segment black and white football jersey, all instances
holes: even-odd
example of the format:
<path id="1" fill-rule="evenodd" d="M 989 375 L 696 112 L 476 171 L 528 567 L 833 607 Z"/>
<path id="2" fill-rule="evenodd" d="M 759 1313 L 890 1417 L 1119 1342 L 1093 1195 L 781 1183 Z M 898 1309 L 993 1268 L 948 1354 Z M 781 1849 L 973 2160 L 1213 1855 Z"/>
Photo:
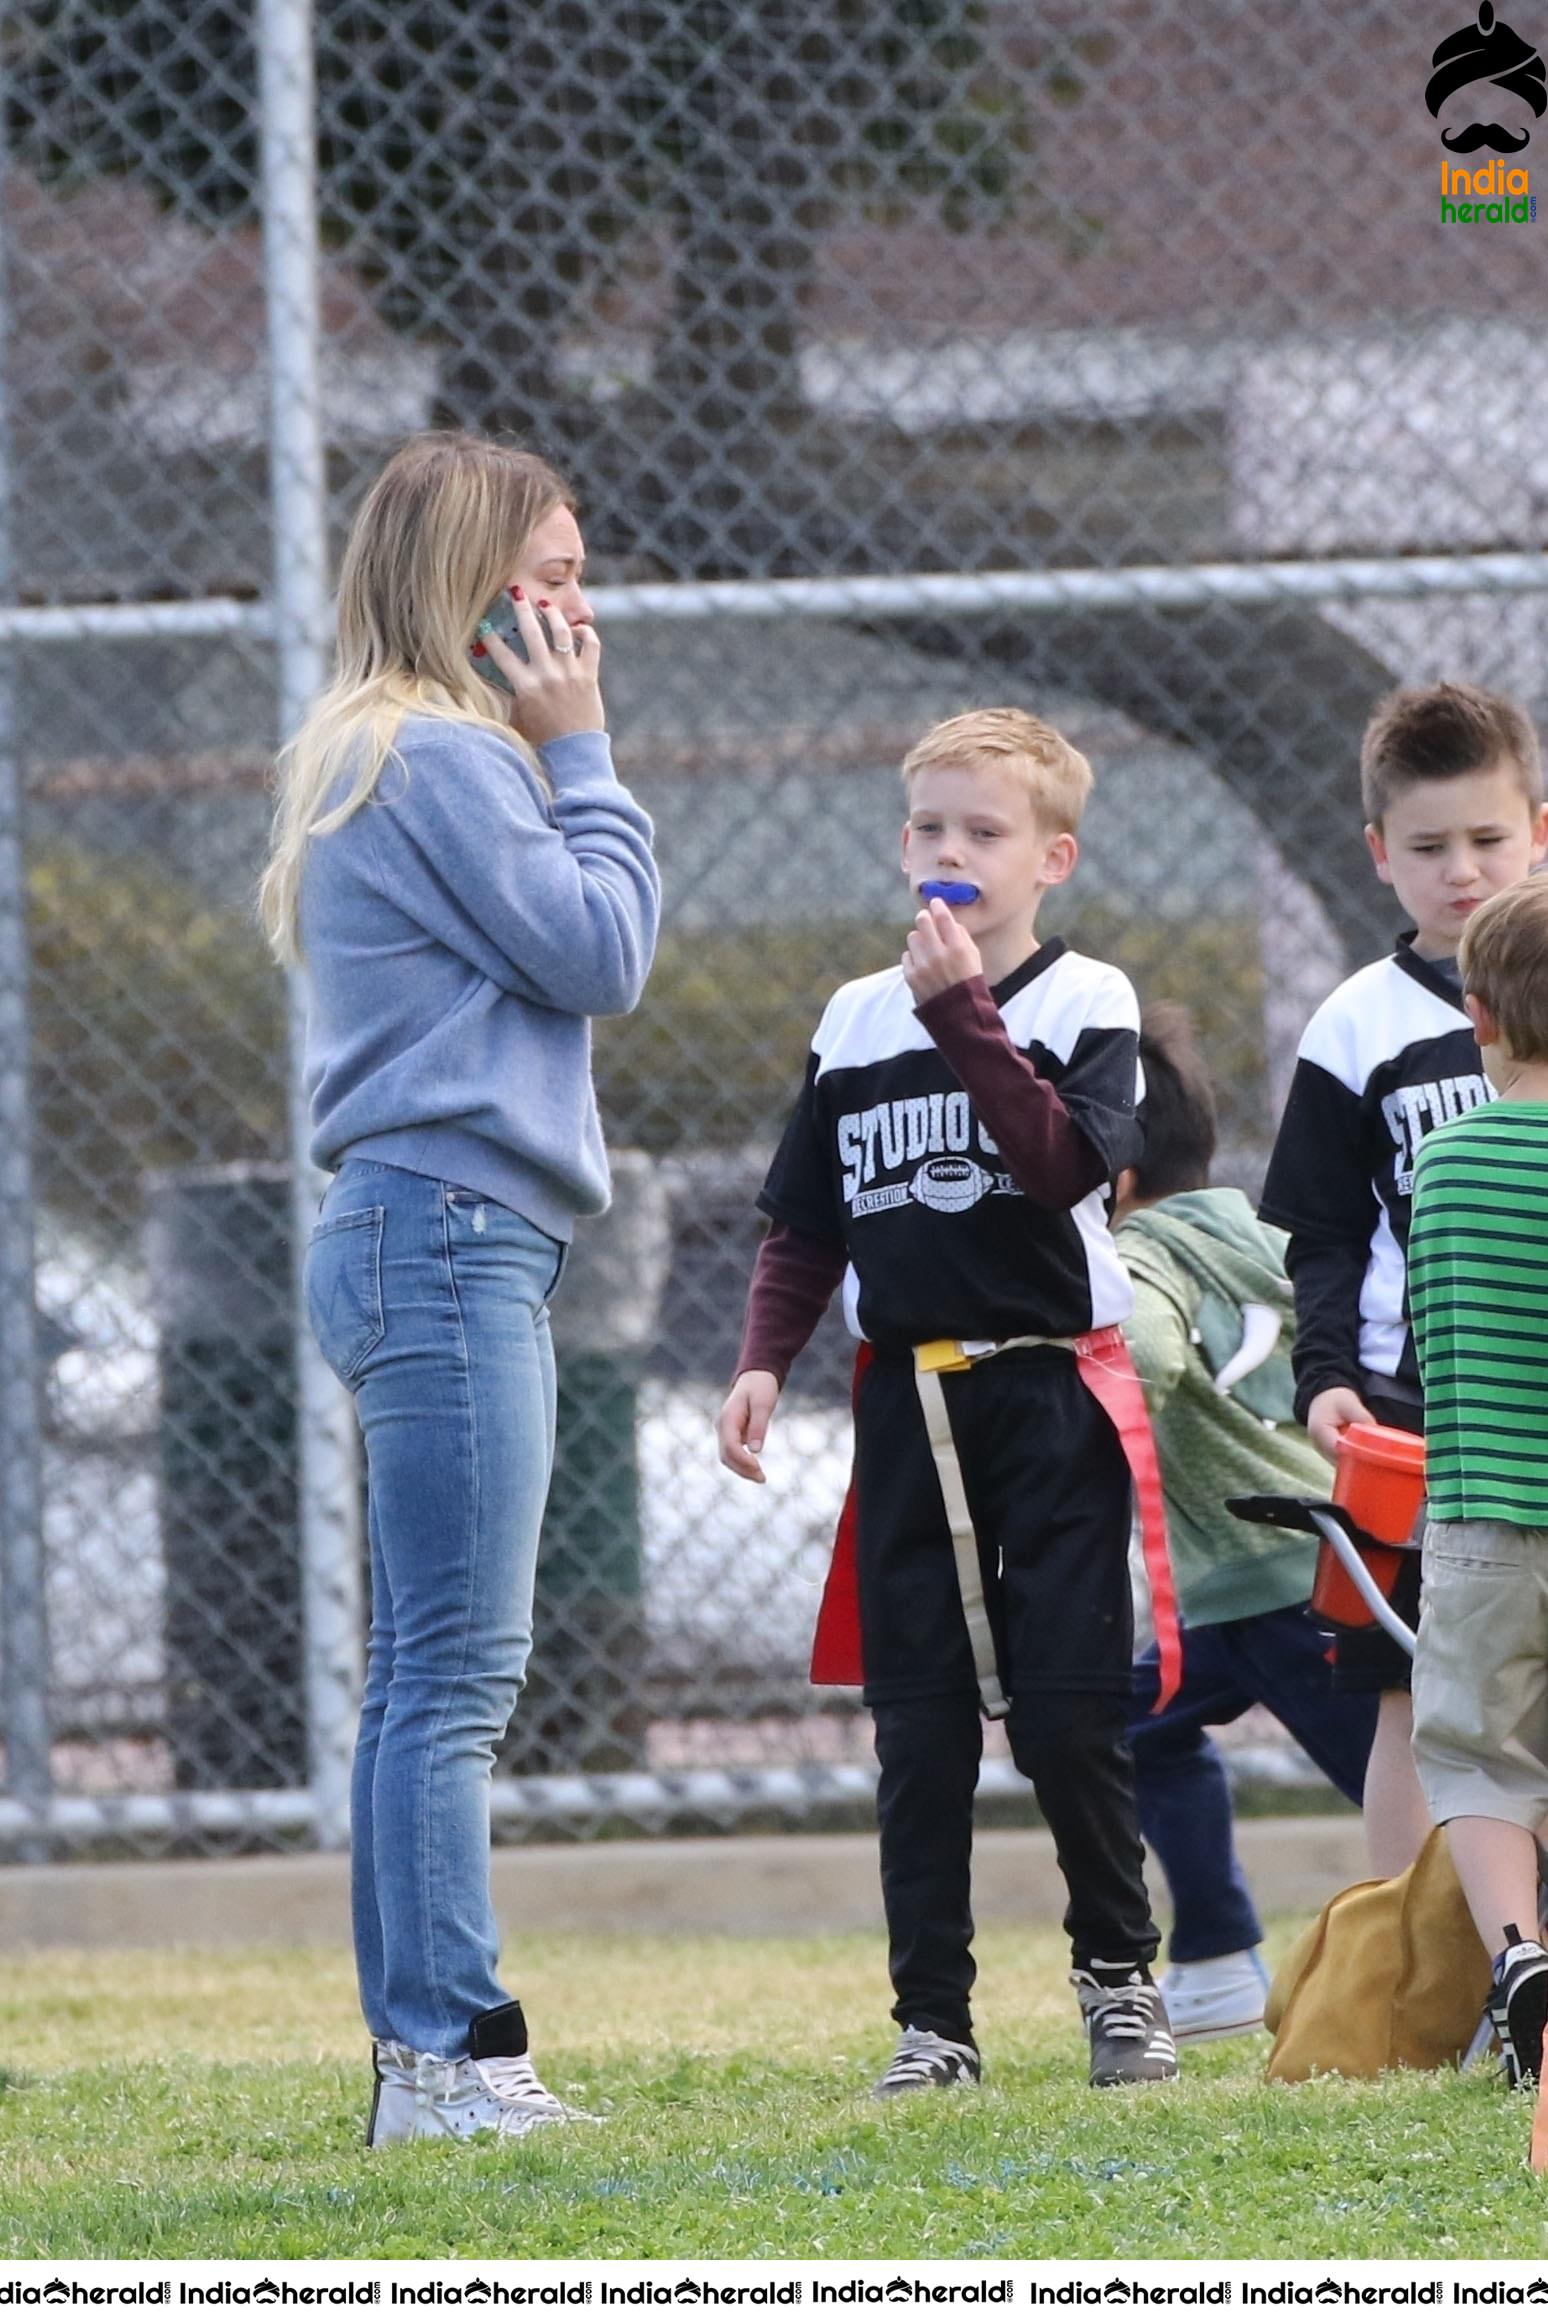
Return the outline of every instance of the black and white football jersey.
<path id="1" fill-rule="evenodd" d="M 1362 1371 L 1418 1392 L 1418 1373 L 1407 1316 L 1406 1257 L 1417 1147 L 1429 1130 L 1489 1100 L 1492 1094 L 1462 1000 L 1455 963 L 1418 959 L 1405 936 L 1393 954 L 1355 973 L 1322 1003 L 1307 1026 L 1266 1179 L 1259 1214 L 1291 1235 L 1290 1263 L 1297 1290 L 1297 1398 L 1299 1407 L 1330 1384 L 1359 1388 Z"/>
<path id="2" fill-rule="evenodd" d="M 1108 1227 L 1111 1180 L 1139 1157 L 1138 1006 L 1122 972 L 1049 941 L 991 991 L 1010 1042 L 1052 1088 L 1108 1175 L 1071 1208 L 1048 1207 L 1012 1176 L 973 1099 L 930 1036 L 899 968 L 845 984 L 828 1004 L 815 1035 L 803 1088 L 758 1201 L 775 1221 L 848 1249 L 845 1313 L 853 1332 L 891 1349 L 942 1337 L 1071 1336 L 1121 1321 L 1131 1309 L 1131 1290 Z M 1008 1071 L 1024 1086 L 1025 1068 L 1007 1055 Z"/>

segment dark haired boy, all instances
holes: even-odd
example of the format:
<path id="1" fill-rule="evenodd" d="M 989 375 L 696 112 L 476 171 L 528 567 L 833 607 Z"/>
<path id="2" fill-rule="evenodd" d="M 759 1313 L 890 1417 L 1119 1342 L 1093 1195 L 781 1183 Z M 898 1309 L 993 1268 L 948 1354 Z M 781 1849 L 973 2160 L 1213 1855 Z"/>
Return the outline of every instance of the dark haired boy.
<path id="1" fill-rule="evenodd" d="M 1315 1012 L 1306 1030 L 1265 1184 L 1259 1215 L 1286 1230 L 1296 1306 L 1296 1408 L 1318 1448 L 1334 1458 L 1341 1429 L 1357 1420 L 1423 1433 L 1424 1404 L 1407 1309 L 1406 1254 L 1417 1151 L 1427 1132 L 1489 1100 L 1490 1091 L 1462 999 L 1456 956 L 1463 929 L 1480 903 L 1523 878 L 1542 858 L 1547 838 L 1538 737 L 1518 704 L 1469 684 L 1439 684 L 1396 691 L 1378 704 L 1362 741 L 1361 780 L 1367 839 L 1379 880 L 1392 887 L 1412 922 L 1391 953 L 1347 978 Z M 1377 1734 L 1365 1783 L 1365 1826 L 1373 1873 L 1394 1876 L 1414 1858 L 1430 1824 L 1411 1754 L 1410 1662 L 1401 1648 L 1375 1627 L 1338 1643 L 1334 1685 L 1381 1695 Z M 1395 1608 L 1412 1626 L 1418 1611 L 1419 1558 L 1408 1557 Z"/>
<path id="2" fill-rule="evenodd" d="M 1166 1875 L 1175 1911 L 1163 1991 L 1178 2040 L 1208 2040 L 1258 2029 L 1268 1982 L 1257 1951 L 1263 1933 L 1233 1844 L 1231 1801 L 1224 1766 L 1207 1728 L 1230 1723 L 1257 1704 L 1269 1707 L 1341 1793 L 1358 1803 L 1376 1717 L 1372 1699 L 1332 1691 L 1324 1636 L 1306 1611 L 1316 1543 L 1229 1515 L 1226 1499 L 1264 1491 L 1323 1499 L 1331 1482 L 1326 1464 L 1294 1419 L 1289 1347 L 1294 1318 L 1282 1234 L 1259 1223 L 1240 1190 L 1208 1185 L 1217 1136 L 1213 1095 L 1184 1010 L 1160 1004 L 1145 1011 L 1142 1027 L 1144 1158 L 1118 1177 L 1117 1244 L 1135 1289 L 1125 1333 L 1145 1390 L 1157 1446 L 1175 1581 L 1184 1618 L 1182 1686 L 1157 1715 L 1158 1657 L 1154 1646 L 1137 1661 L 1130 1737 L 1143 1835 Z"/>

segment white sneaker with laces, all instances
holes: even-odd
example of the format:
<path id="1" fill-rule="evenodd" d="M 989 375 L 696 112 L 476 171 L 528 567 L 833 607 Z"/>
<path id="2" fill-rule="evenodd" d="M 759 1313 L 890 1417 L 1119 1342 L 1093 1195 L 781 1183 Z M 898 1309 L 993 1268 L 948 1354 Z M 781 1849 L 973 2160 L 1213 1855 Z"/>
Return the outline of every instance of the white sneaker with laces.
<path id="1" fill-rule="evenodd" d="M 955 2042 L 930 2030 L 904 2027 L 892 2061 L 870 2089 L 876 2099 L 888 2099 L 919 2090 L 980 2082 L 981 2062 L 975 2045 Z"/>
<path id="2" fill-rule="evenodd" d="M 543 2126 L 596 2118 L 567 2106 L 543 2085 L 527 2055 L 447 2059 L 379 2041 L 374 2048 L 376 2083 L 366 2141 L 371 2150 L 406 2141 L 440 2137 L 466 2138 L 488 2133 L 503 2139 L 517 2138 Z"/>
<path id="3" fill-rule="evenodd" d="M 399 2043 L 386 2040 L 374 2040 L 372 2044 L 373 2092 L 365 2139 L 368 2150 L 380 2143 L 400 2141 L 397 2136 L 378 2136 L 378 2123 L 385 2103 L 390 2119 L 401 2106 L 402 2091 L 412 2091 L 418 2058 L 414 2051 Z"/>
<path id="4" fill-rule="evenodd" d="M 1270 1979 L 1256 1948 L 1206 1959 L 1170 1965 L 1160 1982 L 1174 2036 L 1179 2043 L 1197 2043 L 1254 2033 L 1262 2029 Z"/>

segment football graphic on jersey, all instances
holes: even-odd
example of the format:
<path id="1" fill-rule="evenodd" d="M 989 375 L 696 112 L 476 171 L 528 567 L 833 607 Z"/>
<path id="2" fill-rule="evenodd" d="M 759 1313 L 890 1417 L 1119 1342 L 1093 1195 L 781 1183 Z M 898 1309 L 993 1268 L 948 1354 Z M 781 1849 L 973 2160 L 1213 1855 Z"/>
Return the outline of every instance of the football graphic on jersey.
<path id="1" fill-rule="evenodd" d="M 958 1157 L 938 1157 L 925 1162 L 915 1174 L 909 1187 L 914 1200 L 936 1211 L 955 1213 L 968 1209 L 992 1188 L 994 1181 L 990 1173 L 972 1160 Z"/>

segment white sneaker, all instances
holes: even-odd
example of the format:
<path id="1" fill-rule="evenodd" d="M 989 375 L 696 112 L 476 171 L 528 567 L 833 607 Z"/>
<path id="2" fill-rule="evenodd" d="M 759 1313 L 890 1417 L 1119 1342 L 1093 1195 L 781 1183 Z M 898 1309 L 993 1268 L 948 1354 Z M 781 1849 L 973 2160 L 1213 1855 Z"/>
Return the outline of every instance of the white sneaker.
<path id="1" fill-rule="evenodd" d="M 973 2042 L 954 2042 L 934 2032 L 910 2027 L 903 2028 L 893 2059 L 871 2088 L 872 2097 L 883 2100 L 929 2088 L 979 2083 L 981 2076 L 981 2060 Z"/>
<path id="2" fill-rule="evenodd" d="M 376 2080 L 366 2139 L 369 2149 L 426 2138 L 469 2137 L 487 2133 L 500 2138 L 517 2138 L 546 2125 L 595 2118 L 566 2106 L 544 2086 L 527 2056 L 446 2059 L 389 2042 L 376 2042 L 373 2051 Z"/>
<path id="3" fill-rule="evenodd" d="M 1256 1949 L 1249 1949 L 1208 1959 L 1170 1965 L 1162 1979 L 1161 1986 L 1174 2035 L 1179 2043 L 1200 2042 L 1248 2034 L 1263 2029 L 1265 2003 L 1270 1980 Z"/>
<path id="4" fill-rule="evenodd" d="M 402 2140 L 400 2135 L 378 2135 L 378 2126 L 385 2106 L 389 2122 L 401 2109 L 404 2091 L 412 2092 L 418 2057 L 411 2049 L 392 2041 L 374 2040 L 372 2044 L 373 2090 L 365 2137 L 366 2148 Z"/>

